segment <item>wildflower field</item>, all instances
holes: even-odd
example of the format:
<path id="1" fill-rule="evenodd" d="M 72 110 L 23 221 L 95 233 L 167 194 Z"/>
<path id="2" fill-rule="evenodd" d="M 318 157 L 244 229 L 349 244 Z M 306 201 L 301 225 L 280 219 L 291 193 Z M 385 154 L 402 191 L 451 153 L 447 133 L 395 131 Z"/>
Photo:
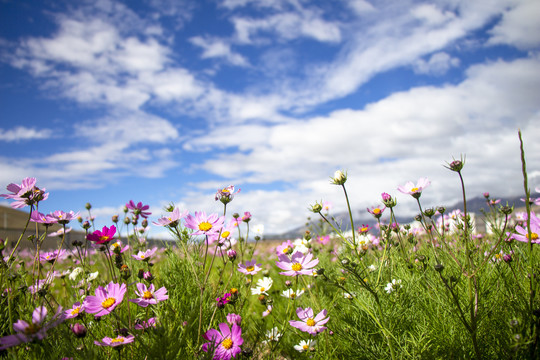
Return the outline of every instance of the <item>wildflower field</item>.
<path id="1" fill-rule="evenodd" d="M 538 359 L 540 306 L 538 294 L 540 220 L 530 207 L 540 204 L 540 198 L 530 197 L 524 150 L 521 142 L 525 212 L 519 213 L 484 194 L 489 210 L 484 213 L 487 233 L 477 233 L 467 208 L 465 159 L 454 160 L 445 164 L 463 194 L 463 209 L 448 213 L 444 207 L 422 204 L 422 194 L 430 190 L 428 178 L 396 186 L 395 190 L 409 195 L 418 204 L 417 227 L 395 223 L 399 208 L 391 189 L 381 195 L 379 206 L 367 209 L 379 226 L 355 225 L 349 205 L 351 228 L 343 230 L 322 203 L 307 204 L 316 218 L 302 238 L 270 244 L 257 237 L 249 242 L 251 213 L 228 214 L 227 203 L 243 201 L 233 185 L 218 190 L 213 200 L 223 203 L 223 213 L 211 214 L 168 206 L 154 225 L 167 228 L 176 240 L 164 248 L 149 247 L 136 225 L 148 226 L 147 216 L 157 211 L 134 201 L 127 202 L 124 217 L 113 217 L 109 225 L 97 230 L 91 221 L 79 221 L 86 234 L 84 241 L 65 242 L 65 232 L 56 251 L 45 251 L 40 247 L 47 234 L 37 231 L 33 236 L 1 242 L 0 357 L 8 359 L 450 359 Z M 12 201 L 11 207 L 28 209 L 27 226 L 60 224 L 63 228 L 85 215 L 70 212 L 39 213 L 39 206 L 50 196 L 34 178 L 24 178 L 20 184 L 9 184 L 3 197 Z M 328 186 L 341 186 L 347 206 L 347 173 L 337 170 Z M 20 242 L 32 242 L 31 251 L 20 251 Z"/>

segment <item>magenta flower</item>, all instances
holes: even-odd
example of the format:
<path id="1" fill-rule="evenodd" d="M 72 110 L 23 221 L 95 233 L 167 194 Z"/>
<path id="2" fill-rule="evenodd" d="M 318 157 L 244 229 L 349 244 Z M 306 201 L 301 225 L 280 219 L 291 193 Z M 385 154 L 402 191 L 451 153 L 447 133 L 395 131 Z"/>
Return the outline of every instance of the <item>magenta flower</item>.
<path id="1" fill-rule="evenodd" d="M 251 260 L 253 261 L 248 261 L 244 264 L 238 264 L 238 271 L 247 275 L 253 275 L 257 274 L 260 270 L 262 270 L 261 264 L 256 264 L 256 260 Z"/>
<path id="2" fill-rule="evenodd" d="M 144 205 L 140 202 L 136 204 L 131 199 L 130 202 L 126 204 L 126 208 L 130 210 L 131 210 L 134 215 L 139 216 L 139 215 L 146 219 L 150 214 L 151 216 L 151 212 L 145 211 L 149 209 L 149 205 Z"/>
<path id="3" fill-rule="evenodd" d="M 96 317 L 100 317 L 111 313 L 117 305 L 121 303 L 127 290 L 126 284 L 119 284 L 111 282 L 107 285 L 107 290 L 100 285 L 95 291 L 95 296 L 87 296 L 84 301 L 83 304 L 87 313 L 95 314 Z"/>
<path id="4" fill-rule="evenodd" d="M 157 247 L 152 248 L 154 249 L 148 249 L 143 252 L 144 251 L 140 251 L 135 255 L 133 255 L 131 256 L 137 260 L 144 261 L 149 261 L 152 256 L 156 253 L 157 249 Z"/>
<path id="5" fill-rule="evenodd" d="M 83 313 L 84 313 L 84 305 L 80 305 L 82 304 L 80 302 L 76 302 L 71 309 L 67 310 L 64 312 L 65 316 L 66 319 L 70 319 L 75 318 L 79 316 Z"/>
<path id="6" fill-rule="evenodd" d="M 0 194 L 0 196 L 5 198 L 15 200 L 11 205 L 12 208 L 21 208 L 25 206 L 33 205 L 39 202 L 47 199 L 49 194 L 45 193 L 45 189 L 41 189 L 35 186 L 36 182 L 36 178 L 27 178 L 29 177 L 23 179 L 21 185 L 11 183 L 5 188 L 13 194 Z"/>
<path id="7" fill-rule="evenodd" d="M 94 231 L 94 232 L 87 235 L 87 240 L 95 243 L 96 244 L 102 244 L 107 243 L 112 240 L 116 232 L 116 228 L 113 224 L 110 228 L 104 226 L 101 231 L 99 230 Z"/>
<path id="8" fill-rule="evenodd" d="M 276 247 L 276 253 L 278 256 L 284 254 L 288 255 L 292 254 L 295 246 L 293 244 L 290 240 L 286 240 L 286 241 L 282 243 Z"/>
<path id="9" fill-rule="evenodd" d="M 220 297 L 216 298 L 216 304 L 217 308 L 221 309 L 225 307 L 225 305 L 231 302 L 232 294 L 230 293 L 226 293 L 222 296 L 224 297 Z"/>
<path id="10" fill-rule="evenodd" d="M 318 258 L 312 260 L 313 256 L 311 253 L 305 255 L 298 251 L 293 254 L 291 258 L 284 254 L 280 254 L 278 257 L 280 261 L 276 261 L 276 265 L 281 269 L 286 270 L 285 272 L 282 272 L 279 274 L 288 276 L 305 275 L 313 275 L 313 269 L 319 262 Z"/>
<path id="11" fill-rule="evenodd" d="M 420 178 L 417 183 L 416 185 L 410 181 L 406 183 L 406 184 L 402 186 L 398 186 L 397 190 L 405 194 L 408 194 L 412 196 L 417 199 L 419 198 L 423 190 L 430 185 L 430 181 L 426 178 Z"/>
<path id="12" fill-rule="evenodd" d="M 237 325 L 241 325 L 242 317 L 239 315 L 232 313 L 231 313 L 226 316 L 227 322 L 231 325 L 235 324 Z"/>
<path id="13" fill-rule="evenodd" d="M 152 283 L 147 289 L 145 284 L 141 283 L 137 283 L 136 288 L 137 286 L 137 291 L 135 292 L 139 297 L 135 299 L 130 299 L 129 301 L 134 303 L 142 307 L 146 307 L 151 304 L 155 305 L 157 303 L 168 299 L 167 290 L 164 286 L 159 289 L 157 291 Z"/>
<path id="14" fill-rule="evenodd" d="M 94 340 L 94 344 L 100 346 L 104 346 L 115 347 L 131 343 L 135 340 L 133 335 L 123 336 L 120 335 L 114 339 L 109 337 L 104 337 L 101 342 L 95 341 Z"/>
<path id="15" fill-rule="evenodd" d="M 367 208 L 367 211 L 371 214 L 377 219 L 379 219 L 382 215 L 386 207 L 385 207 L 376 206 L 371 208 Z"/>
<path id="16" fill-rule="evenodd" d="M 138 330 L 142 330 L 150 327 L 154 327 L 154 329 L 157 325 L 156 320 L 153 316 L 153 318 L 149 318 L 147 321 L 143 321 L 135 324 L 134 329 Z"/>
<path id="17" fill-rule="evenodd" d="M 302 321 L 294 320 L 289 321 L 290 325 L 304 332 L 307 332 L 312 335 L 315 335 L 325 330 L 327 327 L 321 326 L 328 322 L 330 318 L 326 318 L 327 313 L 326 309 L 322 310 L 317 316 L 313 316 L 314 314 L 312 308 L 306 308 L 305 310 L 299 307 L 296 311 L 297 315 Z"/>
<path id="18" fill-rule="evenodd" d="M 242 221 L 248 223 L 251 219 L 252 216 L 250 212 L 244 212 L 244 216 L 242 217 Z"/>
<path id="19" fill-rule="evenodd" d="M 533 213 L 531 213 L 530 225 L 531 235 L 531 243 L 540 243 L 540 237 L 539 239 L 540 231 L 540 219 Z M 516 225 L 515 230 L 518 232 L 510 237 L 518 241 L 528 243 L 529 239 L 528 229 L 523 227 L 519 225 Z"/>
<path id="20" fill-rule="evenodd" d="M 79 216 L 79 212 L 75 213 L 72 211 L 66 212 L 59 210 L 57 210 L 50 214 L 51 217 L 57 221 L 57 223 L 64 225 L 69 223 L 72 220 L 76 219 Z"/>
<path id="21" fill-rule="evenodd" d="M 219 323 L 219 331 L 215 329 L 211 329 L 203 335 L 204 339 L 211 341 L 202 345 L 202 350 L 206 352 L 213 351 L 214 353 L 213 360 L 229 360 L 236 357 L 241 351 L 240 347 L 243 343 L 241 327 L 236 324 L 232 324 L 232 329 L 225 323 Z"/>
<path id="22" fill-rule="evenodd" d="M 195 212 L 195 217 L 190 214 L 185 218 L 185 226 L 196 231 L 190 235 L 192 236 L 201 235 L 214 235 L 218 233 L 223 226 L 224 222 L 224 217 L 219 217 L 218 214 L 211 214 L 207 216 L 205 212 Z"/>
<path id="23" fill-rule="evenodd" d="M 177 226 L 181 219 L 185 217 L 189 211 L 185 210 L 182 212 L 180 212 L 179 208 L 175 208 L 168 216 L 164 216 L 155 221 L 152 223 L 158 226 L 169 226 L 173 227 Z"/>
<path id="24" fill-rule="evenodd" d="M 13 328 L 16 332 L 16 334 L 6 336 L 0 339 L 0 350 L 4 350 L 11 347 L 16 346 L 22 343 L 26 343 L 37 340 L 43 340 L 46 336 L 47 330 L 54 327 L 65 320 L 62 314 L 62 309 L 60 306 L 57 311 L 49 323 L 45 324 L 45 321 L 48 311 L 45 306 L 40 306 L 33 311 L 32 318 L 32 323 L 30 324 L 23 320 L 19 320 L 13 324 Z"/>

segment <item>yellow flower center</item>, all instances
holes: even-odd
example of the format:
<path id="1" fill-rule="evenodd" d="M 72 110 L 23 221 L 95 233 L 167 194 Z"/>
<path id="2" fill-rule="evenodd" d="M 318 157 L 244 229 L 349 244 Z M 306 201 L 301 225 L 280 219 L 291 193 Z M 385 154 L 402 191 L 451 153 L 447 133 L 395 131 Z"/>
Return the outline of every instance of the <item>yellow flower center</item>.
<path id="1" fill-rule="evenodd" d="M 533 240 L 537 240 L 539 239 L 539 235 L 536 233 L 532 232 L 531 234 L 531 238 L 530 239 Z M 526 233 L 526 238 L 529 239 L 529 237 L 528 233 L 527 235 Z"/>
<path id="2" fill-rule="evenodd" d="M 414 187 L 409 191 L 413 192 L 417 192 L 419 189 L 416 187 Z"/>
<path id="3" fill-rule="evenodd" d="M 378 214 L 382 211 L 378 208 L 376 208 L 371 211 L 375 214 Z"/>
<path id="4" fill-rule="evenodd" d="M 37 333 L 40 329 L 41 327 L 37 324 L 30 323 L 24 330 L 24 334 L 27 335 L 31 335 Z"/>
<path id="5" fill-rule="evenodd" d="M 315 319 L 309 318 L 306 322 L 307 325 L 309 326 L 313 326 L 317 323 L 313 320 Z"/>
<path id="6" fill-rule="evenodd" d="M 46 258 L 47 260 L 50 259 L 50 255 L 47 255 Z"/>
<path id="7" fill-rule="evenodd" d="M 223 340 L 222 344 L 223 348 L 227 349 L 227 350 L 231 349 L 233 345 L 233 341 L 229 338 L 225 338 L 227 339 Z"/>
<path id="8" fill-rule="evenodd" d="M 265 290 L 264 286 L 263 288 L 262 286 L 260 289 L 261 292 L 264 292 Z"/>
<path id="9" fill-rule="evenodd" d="M 293 299 L 297 296 L 296 295 L 293 291 L 290 295 L 290 298 Z"/>
<path id="10" fill-rule="evenodd" d="M 294 271 L 298 271 L 302 270 L 302 265 L 299 263 L 293 263 L 291 267 L 292 270 Z"/>
<path id="11" fill-rule="evenodd" d="M 309 348 L 310 347 L 306 344 L 305 344 L 302 346 L 303 350 L 308 350 Z"/>
<path id="12" fill-rule="evenodd" d="M 254 271 L 255 267 L 253 266 L 250 266 L 246 267 L 246 269 L 249 273 L 250 272 Z"/>
<path id="13" fill-rule="evenodd" d="M 100 236 L 99 238 L 100 242 L 104 242 L 109 241 L 110 237 L 108 236 Z"/>
<path id="14" fill-rule="evenodd" d="M 208 222 L 201 222 L 198 227 L 199 227 L 199 230 L 204 231 L 210 231 L 208 230 L 212 229 L 212 225 Z"/>
<path id="15" fill-rule="evenodd" d="M 149 300 L 147 299 L 152 299 L 153 297 L 152 293 L 149 291 L 144 291 L 143 296 L 143 298 Z"/>
<path id="16" fill-rule="evenodd" d="M 238 293 L 238 289 L 234 288 L 231 288 L 230 292 L 231 294 L 235 294 Z"/>
<path id="17" fill-rule="evenodd" d="M 286 254 L 290 252 L 290 247 L 288 246 L 286 247 L 282 250 L 283 253 Z"/>
<path id="18" fill-rule="evenodd" d="M 367 227 L 362 227 L 361 230 L 361 232 L 365 232 L 369 230 L 368 229 Z"/>
<path id="19" fill-rule="evenodd" d="M 118 243 L 114 243 L 113 246 L 115 248 L 121 247 L 119 246 L 121 245 L 117 242 Z"/>
<path id="20" fill-rule="evenodd" d="M 80 307 L 77 307 L 71 311 L 71 315 L 78 315 L 80 312 Z"/>
<path id="21" fill-rule="evenodd" d="M 103 308 L 107 309 L 115 304 L 116 300 L 115 298 L 110 297 L 108 298 L 102 302 L 102 304 Z"/>
<path id="22" fill-rule="evenodd" d="M 224 231 L 221 236 L 224 238 L 225 238 L 229 237 L 230 233 L 229 231 Z"/>
<path id="23" fill-rule="evenodd" d="M 142 253 L 140 256 L 141 259 L 144 259 L 145 257 L 144 253 L 143 255 Z"/>
<path id="24" fill-rule="evenodd" d="M 116 338 L 111 340 L 112 343 L 123 343 L 125 339 L 122 337 L 118 337 Z"/>

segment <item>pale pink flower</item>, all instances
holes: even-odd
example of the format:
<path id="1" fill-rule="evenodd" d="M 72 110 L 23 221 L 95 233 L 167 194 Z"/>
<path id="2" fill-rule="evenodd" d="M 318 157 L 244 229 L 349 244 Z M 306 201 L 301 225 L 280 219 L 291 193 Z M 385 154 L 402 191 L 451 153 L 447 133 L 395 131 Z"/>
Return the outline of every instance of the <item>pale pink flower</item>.
<path id="1" fill-rule="evenodd" d="M 288 276 L 305 275 L 313 275 L 313 268 L 319 263 L 319 259 L 313 259 L 313 254 L 309 253 L 305 255 L 300 252 L 295 252 L 290 259 L 286 254 L 280 254 L 278 257 L 280 261 L 276 261 L 276 265 L 281 269 L 286 270 L 285 272 L 282 272 L 279 274 Z"/>

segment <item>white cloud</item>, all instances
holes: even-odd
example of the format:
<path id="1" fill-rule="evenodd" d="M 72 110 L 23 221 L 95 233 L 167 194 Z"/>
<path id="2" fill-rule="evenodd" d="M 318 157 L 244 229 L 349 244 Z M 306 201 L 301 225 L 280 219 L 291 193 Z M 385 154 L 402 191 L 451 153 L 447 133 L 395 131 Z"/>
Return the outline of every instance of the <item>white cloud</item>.
<path id="1" fill-rule="evenodd" d="M 418 74 L 422 74 L 441 75 L 445 74 L 450 68 L 459 66 L 460 62 L 459 58 L 452 57 L 448 54 L 444 52 L 437 52 L 439 53 L 432 54 L 428 61 L 422 59 L 418 59 L 413 65 L 414 72 Z"/>
<path id="2" fill-rule="evenodd" d="M 39 139 L 48 139 L 53 137 L 53 131 L 50 129 L 42 129 L 30 128 L 22 126 L 19 126 L 8 130 L 0 129 L 0 141 L 10 142 L 14 142 L 30 140 Z"/>
<path id="3" fill-rule="evenodd" d="M 211 58 L 223 58 L 233 65 L 240 66 L 248 66 L 249 64 L 246 58 L 239 54 L 232 52 L 230 45 L 224 41 L 220 39 L 213 39 L 197 36 L 190 39 L 193 44 L 202 48 L 203 50 L 202 59 Z"/>
<path id="4" fill-rule="evenodd" d="M 488 43 L 493 45 L 498 44 L 508 44 L 525 50 L 536 49 L 540 46 L 540 23 L 539 19 L 540 9 L 540 2 L 533 0 L 527 0 L 523 1 L 513 1 L 511 7 L 502 14 L 502 19 L 490 32 L 493 36 L 489 39 Z"/>

